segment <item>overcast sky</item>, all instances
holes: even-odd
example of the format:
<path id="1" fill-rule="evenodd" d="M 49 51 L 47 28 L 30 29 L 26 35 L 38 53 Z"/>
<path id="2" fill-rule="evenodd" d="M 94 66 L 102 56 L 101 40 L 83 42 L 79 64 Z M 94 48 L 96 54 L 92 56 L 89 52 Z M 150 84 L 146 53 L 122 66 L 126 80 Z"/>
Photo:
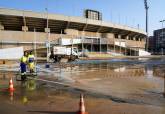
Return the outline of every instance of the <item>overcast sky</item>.
<path id="1" fill-rule="evenodd" d="M 83 16 L 83 10 L 86 9 L 93 9 L 102 12 L 104 21 L 110 21 L 112 22 L 130 26 L 137 28 L 139 23 L 140 28 L 144 30 L 145 30 L 145 15 L 144 4 L 144 0 L 0 0 L 0 7 L 11 8 L 23 10 L 30 10 L 40 12 L 45 12 L 45 8 L 48 7 L 48 12 L 53 13 L 66 15 L 73 16 Z M 148 0 L 149 10 L 149 34 L 152 35 L 153 31 L 153 30 L 161 28 L 161 23 L 158 21 L 165 19 L 165 0 Z"/>

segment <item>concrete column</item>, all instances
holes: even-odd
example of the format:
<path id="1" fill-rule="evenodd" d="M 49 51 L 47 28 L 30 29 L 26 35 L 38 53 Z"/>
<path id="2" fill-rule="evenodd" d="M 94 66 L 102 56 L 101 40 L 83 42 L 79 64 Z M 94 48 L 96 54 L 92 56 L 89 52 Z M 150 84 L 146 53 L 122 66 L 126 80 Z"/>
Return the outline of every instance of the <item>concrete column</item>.
<path id="1" fill-rule="evenodd" d="M 129 40 L 129 36 L 126 36 L 126 40 Z"/>
<path id="2" fill-rule="evenodd" d="M 93 50 L 93 40 L 92 38 L 91 47 L 91 53 Z"/>
<path id="3" fill-rule="evenodd" d="M 133 37 L 133 40 L 136 41 L 136 39 L 137 38 Z"/>
<path id="4" fill-rule="evenodd" d="M 114 52 L 116 52 L 115 41 L 116 41 L 115 38 L 115 34 L 113 34 L 113 42 L 114 48 Z"/>
<path id="5" fill-rule="evenodd" d="M 45 28 L 45 31 L 46 33 L 50 33 L 50 28 Z"/>
<path id="6" fill-rule="evenodd" d="M 22 26 L 22 31 L 27 32 L 28 31 L 28 27 L 26 26 Z"/>
<path id="7" fill-rule="evenodd" d="M 121 55 L 121 35 L 119 35 L 118 34 L 119 42 L 120 53 Z"/>
<path id="8" fill-rule="evenodd" d="M 84 31 L 83 30 L 81 38 L 82 46 L 82 55 L 84 58 L 84 41 L 85 37 L 84 39 L 85 35 Z"/>
<path id="9" fill-rule="evenodd" d="M 130 47 L 130 56 L 132 56 L 131 49 Z"/>
<path id="10" fill-rule="evenodd" d="M 109 42 L 107 37 L 106 41 L 107 43 L 107 54 L 108 52 L 109 48 L 108 50 L 109 46 Z"/>
<path id="11" fill-rule="evenodd" d="M 125 57 L 127 54 L 126 55 L 127 50 L 125 46 L 125 48 Z"/>
<path id="12" fill-rule="evenodd" d="M 4 30 L 4 26 L 0 24 L 0 30 Z"/>
<path id="13" fill-rule="evenodd" d="M 121 35 L 118 35 L 118 39 L 121 39 Z"/>
<path id="14" fill-rule="evenodd" d="M 102 46 L 101 45 L 102 41 L 101 38 L 99 38 L 100 42 L 99 46 L 100 44 L 100 55 L 102 51 Z"/>

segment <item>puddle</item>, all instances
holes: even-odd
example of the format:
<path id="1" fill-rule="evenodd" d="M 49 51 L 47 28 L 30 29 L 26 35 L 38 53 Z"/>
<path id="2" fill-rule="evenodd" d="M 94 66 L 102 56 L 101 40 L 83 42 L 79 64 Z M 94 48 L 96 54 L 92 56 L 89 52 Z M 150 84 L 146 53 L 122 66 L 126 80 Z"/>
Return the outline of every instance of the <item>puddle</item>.
<path id="1" fill-rule="evenodd" d="M 79 97 L 80 93 L 84 93 L 86 97 L 86 101 L 90 108 L 92 113 L 96 113 L 93 106 L 98 105 L 100 101 L 108 105 L 117 104 L 123 107 L 127 105 L 131 106 L 142 111 L 141 114 L 143 114 L 145 108 L 150 109 L 150 105 L 153 109 L 160 111 L 164 110 L 165 103 L 165 99 L 162 94 L 164 91 L 164 82 L 165 60 L 151 59 L 147 60 L 127 59 L 113 59 L 111 60 L 89 61 L 79 61 L 70 63 L 60 66 L 56 64 L 51 64 L 49 69 L 45 69 L 43 64 L 38 64 L 39 67 L 38 72 L 38 76 L 33 79 L 28 79 L 26 82 L 16 81 L 16 72 L 7 72 L 7 70 L 0 72 L 0 100 L 8 106 L 10 104 L 13 106 L 19 107 L 21 109 L 26 113 L 58 112 L 53 107 L 60 110 L 65 109 L 66 112 L 71 112 L 75 111 L 79 107 L 73 107 L 70 105 L 75 105 L 79 101 Z M 8 87 L 9 79 L 13 76 L 15 89 L 14 93 L 10 93 L 6 90 Z M 102 110 L 107 107 L 98 106 L 100 110 Z M 95 103 L 92 106 L 91 102 Z M 104 111 L 99 112 L 104 114 Z M 162 108 L 158 110 L 157 107 Z M 57 83 L 51 83 L 53 82 L 59 82 Z M 14 112 L 18 112 L 15 109 Z M 132 111 L 134 110 L 128 109 Z"/>

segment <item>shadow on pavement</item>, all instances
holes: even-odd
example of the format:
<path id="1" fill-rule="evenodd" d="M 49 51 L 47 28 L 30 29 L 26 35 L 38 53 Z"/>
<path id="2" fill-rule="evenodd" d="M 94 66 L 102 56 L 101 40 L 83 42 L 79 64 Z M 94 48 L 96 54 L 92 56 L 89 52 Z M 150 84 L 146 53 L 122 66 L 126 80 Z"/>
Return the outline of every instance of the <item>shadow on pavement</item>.
<path id="1" fill-rule="evenodd" d="M 52 114 L 77 114 L 77 112 L 60 112 L 48 111 L 29 111 L 27 112 L 35 113 L 39 113 Z"/>

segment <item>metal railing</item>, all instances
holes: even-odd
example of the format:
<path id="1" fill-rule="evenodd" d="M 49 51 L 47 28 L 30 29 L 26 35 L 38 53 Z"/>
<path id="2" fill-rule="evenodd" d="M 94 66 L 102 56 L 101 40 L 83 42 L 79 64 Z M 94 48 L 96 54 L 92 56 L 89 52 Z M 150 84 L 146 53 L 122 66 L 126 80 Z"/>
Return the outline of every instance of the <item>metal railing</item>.
<path id="1" fill-rule="evenodd" d="M 108 39 L 106 38 L 81 38 L 81 43 L 94 44 L 109 44 Z"/>

